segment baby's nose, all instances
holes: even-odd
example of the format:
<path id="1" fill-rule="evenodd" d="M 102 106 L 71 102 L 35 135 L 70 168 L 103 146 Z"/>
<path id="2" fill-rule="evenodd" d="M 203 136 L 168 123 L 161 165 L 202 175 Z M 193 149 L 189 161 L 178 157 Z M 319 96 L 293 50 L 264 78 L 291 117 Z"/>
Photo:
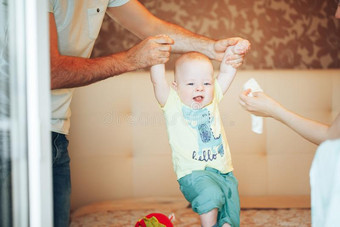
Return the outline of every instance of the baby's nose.
<path id="1" fill-rule="evenodd" d="M 196 89 L 198 91 L 200 91 L 204 90 L 204 86 L 201 84 L 197 86 Z"/>

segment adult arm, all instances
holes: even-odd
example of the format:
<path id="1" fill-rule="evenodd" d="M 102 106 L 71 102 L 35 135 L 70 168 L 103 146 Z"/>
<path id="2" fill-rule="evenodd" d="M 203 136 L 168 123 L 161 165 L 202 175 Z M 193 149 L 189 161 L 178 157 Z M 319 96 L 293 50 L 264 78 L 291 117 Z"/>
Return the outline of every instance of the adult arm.
<path id="1" fill-rule="evenodd" d="M 51 69 L 51 89 L 70 88 L 82 86 L 86 85 L 123 73 L 156 64 L 165 63 L 169 58 L 170 45 L 173 41 L 169 37 L 165 36 L 149 37 L 130 49 L 129 50 L 104 57 L 90 59 L 85 58 L 61 55 L 58 49 L 58 36 L 54 17 L 53 13 L 49 13 L 50 27 L 50 47 Z"/>
<path id="2" fill-rule="evenodd" d="M 249 97 L 250 89 L 249 89 L 241 93 L 240 98 L 240 102 L 243 107 L 248 111 L 258 116 L 271 117 L 281 122 L 289 127 L 303 137 L 311 142 L 315 144 L 319 144 L 328 139 L 340 138 L 340 113 L 336 118 L 330 126 L 301 116 L 287 109 L 280 104 L 269 96 L 262 92 L 253 92 L 254 97 Z"/>
<path id="3" fill-rule="evenodd" d="M 164 64 L 159 64 L 151 67 L 151 80 L 153 85 L 155 96 L 158 102 L 162 107 L 164 106 L 166 102 L 170 91 L 170 87 L 166 80 L 165 75 L 165 68 Z"/>
<path id="4" fill-rule="evenodd" d="M 174 45 L 172 45 L 172 51 L 176 53 L 181 53 L 193 51 L 199 52 L 209 57 L 209 58 L 221 61 L 225 51 L 228 46 L 236 44 L 239 40 L 238 38 L 233 38 L 218 40 L 214 40 L 191 32 L 177 25 L 162 20 L 152 15 L 138 0 L 130 0 L 129 2 L 119 7 L 111 7 L 107 9 L 108 15 L 124 27 L 142 39 L 160 34 L 165 34 L 171 37 L 174 41 Z M 233 64 L 237 67 L 242 63 L 243 55 L 233 55 L 228 58 L 230 64 Z"/>

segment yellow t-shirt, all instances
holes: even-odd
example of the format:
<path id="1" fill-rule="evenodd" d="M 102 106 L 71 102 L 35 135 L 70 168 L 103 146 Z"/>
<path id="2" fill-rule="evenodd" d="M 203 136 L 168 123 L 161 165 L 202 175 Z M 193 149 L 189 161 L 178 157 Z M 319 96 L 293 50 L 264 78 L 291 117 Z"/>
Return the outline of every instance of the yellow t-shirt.
<path id="1" fill-rule="evenodd" d="M 228 144 L 218 108 L 218 104 L 223 96 L 221 89 L 217 81 L 215 81 L 215 87 L 214 98 L 211 104 L 201 109 L 193 109 L 183 104 L 180 99 L 176 91 L 171 88 L 167 101 L 163 108 L 167 127 L 169 142 L 172 149 L 172 158 L 174 170 L 178 179 L 190 173 L 195 170 L 203 170 L 207 167 L 211 167 L 216 169 L 223 173 L 227 173 L 233 170 L 230 152 Z"/>

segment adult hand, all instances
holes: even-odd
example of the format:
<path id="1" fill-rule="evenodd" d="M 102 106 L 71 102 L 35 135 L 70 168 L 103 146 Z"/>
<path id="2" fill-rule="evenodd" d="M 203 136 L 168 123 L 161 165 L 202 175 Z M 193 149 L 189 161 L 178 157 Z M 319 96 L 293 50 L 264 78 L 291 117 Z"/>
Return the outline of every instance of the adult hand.
<path id="1" fill-rule="evenodd" d="M 159 36 L 149 37 L 142 41 L 138 44 L 127 51 L 127 57 L 129 62 L 134 65 L 136 69 L 139 69 L 158 64 L 163 64 L 168 61 L 170 56 L 171 46 L 174 42 L 169 36 L 165 35 L 157 35 Z"/>
<path id="2" fill-rule="evenodd" d="M 240 94 L 240 103 L 242 107 L 251 113 L 258 116 L 266 117 L 270 117 L 277 118 L 278 111 L 282 110 L 283 108 L 279 103 L 262 92 L 253 92 L 253 97 L 248 96 L 251 91 L 251 89 L 247 89 Z"/>
<path id="3" fill-rule="evenodd" d="M 233 37 L 235 38 L 231 38 L 219 40 L 214 43 L 214 51 L 213 51 L 215 56 L 214 57 L 215 60 L 222 61 L 224 54 L 226 50 L 229 46 L 233 46 L 237 44 L 240 41 L 244 39 L 237 37 Z M 242 65 L 244 57 L 246 53 L 250 48 L 250 46 L 248 49 L 243 51 L 244 52 L 234 53 L 234 54 L 227 57 L 226 60 L 226 64 L 229 64 L 236 68 Z"/>

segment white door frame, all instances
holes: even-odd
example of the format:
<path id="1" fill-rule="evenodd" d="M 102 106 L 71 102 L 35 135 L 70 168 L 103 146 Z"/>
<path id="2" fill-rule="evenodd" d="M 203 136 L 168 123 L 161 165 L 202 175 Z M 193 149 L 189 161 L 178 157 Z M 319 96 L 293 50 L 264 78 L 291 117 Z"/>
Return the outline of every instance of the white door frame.
<path id="1" fill-rule="evenodd" d="M 12 95 L 20 101 L 20 105 L 15 108 L 13 113 L 18 117 L 11 126 L 13 130 L 13 157 L 12 161 L 13 173 L 12 171 L 13 181 L 12 190 L 13 196 L 13 226 L 23 226 L 46 227 L 53 226 L 52 197 L 51 139 L 50 124 L 50 85 L 48 12 L 48 1 L 44 0 L 8 0 L 9 11 L 10 69 L 11 81 L 14 77 Z"/>

